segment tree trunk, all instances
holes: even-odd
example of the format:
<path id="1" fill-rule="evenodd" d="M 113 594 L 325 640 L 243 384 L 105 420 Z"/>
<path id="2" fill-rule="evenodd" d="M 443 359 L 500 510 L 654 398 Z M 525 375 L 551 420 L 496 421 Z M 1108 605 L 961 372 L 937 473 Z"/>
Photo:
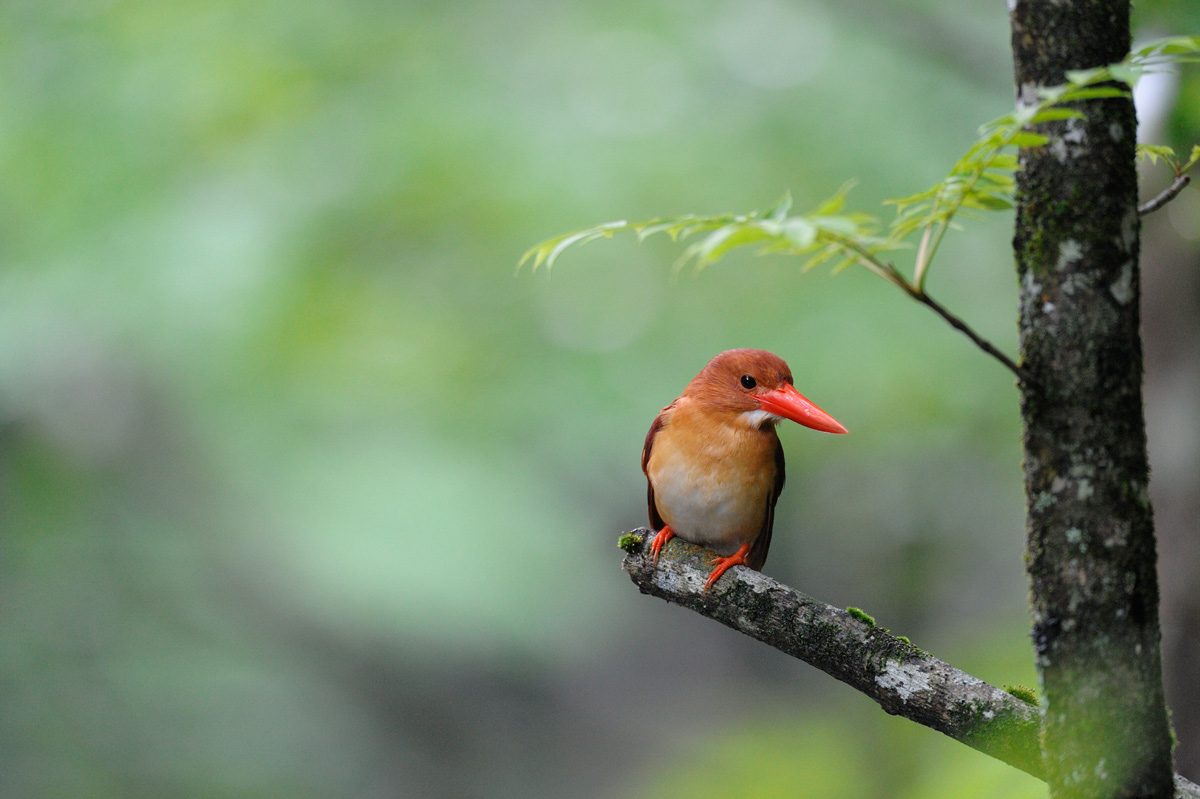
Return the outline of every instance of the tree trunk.
<path id="1" fill-rule="evenodd" d="M 1014 246 L 1020 283 L 1020 337 L 1023 365 L 1034 380 L 1022 388 L 1027 503 L 1027 565 L 1032 587 L 1033 636 L 1042 690 L 1042 752 L 1052 797 L 1165 797 L 1172 795 L 1171 740 L 1162 691 L 1156 560 L 1141 393 L 1142 361 L 1139 325 L 1139 228 L 1135 163 L 1135 117 L 1130 99 L 1095 99 L 1078 105 L 1087 117 L 1041 125 L 1049 144 L 1022 152 Z M 1019 98 L 1029 101 L 1039 87 L 1063 83 L 1066 70 L 1100 66 L 1123 59 L 1129 46 L 1129 0 L 1016 0 L 1012 7 L 1013 50 Z"/>

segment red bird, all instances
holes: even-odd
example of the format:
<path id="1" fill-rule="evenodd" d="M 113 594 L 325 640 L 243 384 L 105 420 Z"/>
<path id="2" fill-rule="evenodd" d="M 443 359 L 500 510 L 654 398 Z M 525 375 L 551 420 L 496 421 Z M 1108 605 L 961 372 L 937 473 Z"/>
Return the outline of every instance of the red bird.
<path id="1" fill-rule="evenodd" d="M 719 354 L 688 384 L 681 396 L 660 412 L 646 435 L 641 464 L 648 481 L 649 522 L 657 532 L 650 547 L 655 564 L 662 548 L 675 535 L 720 553 L 703 589 L 707 590 L 732 566 L 742 564 L 759 571 L 765 563 L 772 534 L 774 508 L 785 481 L 784 454 L 774 426 L 785 417 L 814 430 L 842 434 L 848 430 L 796 391 L 789 367 L 780 357 L 762 350 L 736 349 Z"/>

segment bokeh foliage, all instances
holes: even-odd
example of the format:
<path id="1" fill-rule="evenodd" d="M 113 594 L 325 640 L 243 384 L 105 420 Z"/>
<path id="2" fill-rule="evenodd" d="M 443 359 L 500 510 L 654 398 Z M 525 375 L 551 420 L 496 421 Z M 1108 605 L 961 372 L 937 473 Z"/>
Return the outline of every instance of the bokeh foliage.
<path id="1" fill-rule="evenodd" d="M 891 797 L 962 760 L 948 748 L 927 753 L 921 730 L 889 730 L 826 680 L 686 621 L 634 594 L 617 568 L 616 534 L 644 521 L 644 488 L 636 463 L 646 425 L 713 353 L 732 346 L 763 346 L 787 357 L 803 390 L 852 428 L 844 442 L 785 429 L 790 474 L 768 571 L 830 602 L 858 605 L 942 655 L 996 650 L 976 671 L 994 683 L 1032 681 L 1023 635 L 1018 428 L 1012 379 L 928 313 L 860 274 L 800 276 L 795 262 L 734 256 L 700 276 L 672 276 L 665 242 L 581 250 L 551 278 L 512 277 L 512 264 L 530 242 L 597 219 L 756 207 L 788 190 L 806 207 L 858 176 L 866 204 L 931 183 L 1010 100 L 1006 21 L 993 4 L 916 2 L 882 12 L 868 3 L 456 3 L 13 0 L 0 11 L 0 612 L 0 794 L 7 796 L 586 796 L 657 784 L 682 763 L 663 760 L 689 740 L 716 759 L 774 751 L 767 785 L 795 785 L 798 763 Z M 941 257 L 962 266 L 931 279 L 938 296 L 1011 352 L 1015 334 L 1006 219 L 944 242 Z M 850 738 L 904 737 L 920 767 L 896 763 L 871 778 L 833 773 L 844 760 L 781 753 L 825 738 L 826 726 Z M 630 689 L 649 661 L 661 675 L 644 694 Z"/>

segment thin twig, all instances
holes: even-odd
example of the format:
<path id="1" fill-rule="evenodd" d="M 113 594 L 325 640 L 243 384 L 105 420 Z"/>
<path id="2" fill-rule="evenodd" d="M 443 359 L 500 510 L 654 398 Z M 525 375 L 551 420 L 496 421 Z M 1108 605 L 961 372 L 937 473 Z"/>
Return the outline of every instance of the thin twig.
<path id="1" fill-rule="evenodd" d="M 831 237 L 861 265 L 865 268 L 897 286 L 912 298 L 932 309 L 953 327 L 966 335 L 982 350 L 1002 363 L 1027 387 L 1034 388 L 1038 385 L 1028 371 L 1019 366 L 1001 351 L 977 333 L 961 319 L 934 300 L 922 289 L 912 283 L 889 261 L 882 261 L 876 255 L 852 240 L 840 237 Z M 940 235 L 935 241 L 940 241 Z"/>
<path id="2" fill-rule="evenodd" d="M 1029 373 L 992 344 L 977 333 L 965 322 L 936 301 L 924 291 L 910 285 L 902 287 L 910 297 L 927 306 L 938 314 L 953 327 L 967 336 L 982 350 L 1005 365 L 1023 383 L 1029 387 L 1036 387 L 1037 383 Z"/>
<path id="3" fill-rule="evenodd" d="M 1179 195 L 1190 183 L 1190 176 L 1183 174 L 1179 174 L 1172 183 L 1157 196 L 1138 207 L 1138 216 L 1144 216 L 1158 210 Z"/>

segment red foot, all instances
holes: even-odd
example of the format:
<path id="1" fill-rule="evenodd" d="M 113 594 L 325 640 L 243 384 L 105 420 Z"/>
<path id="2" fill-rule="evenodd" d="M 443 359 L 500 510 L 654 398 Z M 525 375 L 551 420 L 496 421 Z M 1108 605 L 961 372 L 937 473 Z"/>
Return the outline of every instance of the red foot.
<path id="1" fill-rule="evenodd" d="M 661 550 L 675 534 L 668 525 L 664 525 L 660 531 L 656 534 L 651 544 L 650 549 L 653 558 L 652 565 L 656 565 Z"/>
<path id="2" fill-rule="evenodd" d="M 708 591 L 715 582 L 730 568 L 735 565 L 746 565 L 746 557 L 750 549 L 750 543 L 743 543 L 733 555 L 726 557 L 719 557 L 714 560 L 715 567 L 708 577 L 704 586 L 704 591 Z"/>

